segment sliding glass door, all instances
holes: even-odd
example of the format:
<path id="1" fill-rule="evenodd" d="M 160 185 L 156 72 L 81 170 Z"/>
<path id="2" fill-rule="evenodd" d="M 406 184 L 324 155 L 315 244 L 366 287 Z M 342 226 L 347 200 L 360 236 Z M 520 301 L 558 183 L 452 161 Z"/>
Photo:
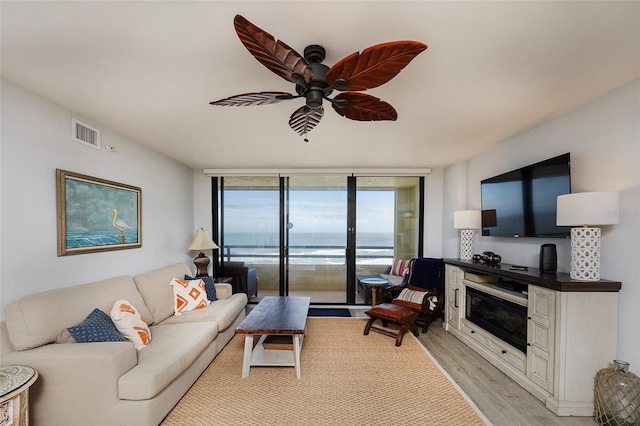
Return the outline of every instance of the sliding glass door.
<path id="1" fill-rule="evenodd" d="M 220 256 L 222 264 L 239 265 L 255 272 L 258 286 L 258 294 L 250 294 L 250 302 L 257 302 L 265 295 L 310 295 L 313 304 L 365 304 L 366 300 L 356 276 L 384 274 L 395 258 L 409 259 L 421 255 L 421 219 L 423 212 L 423 178 L 413 177 L 304 176 L 232 177 L 221 178 L 220 192 L 215 194 L 219 201 Z"/>
<path id="2" fill-rule="evenodd" d="M 420 242 L 420 228 L 422 179 L 415 177 L 358 177 L 356 182 L 356 247 L 355 251 L 357 276 L 377 275 L 387 273 L 394 258 L 407 259 L 415 258 L 422 253 Z M 364 295 L 368 289 L 358 285 L 356 303 L 368 303 L 369 297 Z"/>
<path id="3" fill-rule="evenodd" d="M 312 303 L 347 303 L 346 285 L 347 271 L 346 255 L 347 251 L 347 178 L 343 176 L 294 176 L 286 178 L 286 202 L 285 206 L 286 226 L 285 246 L 286 260 L 286 293 L 290 295 L 301 295 L 310 296 Z"/>
<path id="4" fill-rule="evenodd" d="M 280 178 L 271 177 L 226 177 L 222 179 L 221 190 L 218 195 L 220 200 L 220 240 L 218 244 L 220 248 L 221 263 L 223 267 L 231 265 L 241 268 L 247 268 L 247 279 L 255 277 L 258 290 L 256 295 L 250 294 L 250 300 L 258 300 L 266 295 L 280 295 L 280 219 L 281 215 L 280 198 Z M 250 269 L 254 270 L 249 278 L 248 272 Z"/>

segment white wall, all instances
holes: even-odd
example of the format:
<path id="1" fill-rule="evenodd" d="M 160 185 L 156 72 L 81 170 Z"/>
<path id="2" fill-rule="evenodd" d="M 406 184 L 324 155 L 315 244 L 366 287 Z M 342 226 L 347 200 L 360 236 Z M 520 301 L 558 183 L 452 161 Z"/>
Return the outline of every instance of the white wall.
<path id="1" fill-rule="evenodd" d="M 500 144 L 493 149 L 464 163 L 452 165 L 445 170 L 445 218 L 452 218 L 454 210 L 461 208 L 480 209 L 480 180 L 567 152 L 571 152 L 572 192 L 601 191 L 620 191 L 620 224 L 602 228 L 601 256 L 601 278 L 622 281 L 622 290 L 619 294 L 618 357 L 631 363 L 631 370 L 640 371 L 640 256 L 638 242 L 640 235 L 640 80 L 636 80 L 576 110 L 513 139 Z M 481 237 L 476 236 L 474 253 L 490 250 L 502 255 L 503 262 L 537 267 L 540 244 L 553 243 L 557 244 L 559 262 L 568 270 L 570 261 L 570 242 L 566 239 L 511 238 Z M 445 230 L 445 257 L 458 257 L 457 235 L 453 229 Z M 457 204 L 461 191 L 465 192 L 465 206 Z M 465 189 L 458 188 L 458 182 L 466 180 Z"/>
<path id="2" fill-rule="evenodd" d="M 203 228 L 207 230 L 210 236 L 213 236 L 212 209 L 211 184 L 211 178 L 205 175 L 202 170 L 193 170 L 194 211 L 194 220 L 196 229 Z M 213 260 L 208 266 L 208 270 L 209 274 L 212 274 L 213 269 Z M 212 252 L 207 250 L 207 255 L 212 259 Z M 220 243 L 220 241 L 214 241 L 216 244 Z"/>
<path id="3" fill-rule="evenodd" d="M 205 175 L 202 170 L 193 170 L 194 194 L 194 219 L 196 228 L 202 227 L 208 230 L 210 235 L 212 234 L 212 218 L 211 209 L 212 205 L 211 188 L 211 178 Z"/>
<path id="4" fill-rule="evenodd" d="M 472 209 L 467 206 L 467 162 L 460 162 L 446 168 L 444 172 L 443 187 L 444 198 L 442 203 L 443 217 L 442 227 L 443 229 L 443 244 L 442 249 L 444 258 L 455 258 L 459 257 L 459 251 L 460 243 L 458 235 L 458 231 L 453 228 L 453 212 L 459 210 Z"/>
<path id="5" fill-rule="evenodd" d="M 442 257 L 443 239 L 443 209 L 442 209 L 444 193 L 443 190 L 444 170 L 440 168 L 432 169 L 430 174 L 425 177 L 425 213 L 424 248 L 423 257 Z"/>
<path id="6" fill-rule="evenodd" d="M 118 275 L 131 275 L 160 267 L 170 263 L 184 261 L 191 265 L 193 255 L 186 248 L 194 234 L 193 174 L 191 169 L 108 130 L 97 123 L 62 108 L 3 79 L 1 89 L 1 121 L 0 221 L 0 298 L 2 319 L 6 304 L 28 294 L 94 281 Z M 55 172 L 57 168 L 141 187 L 142 191 L 142 248 L 136 249 L 57 257 L 56 183 Z M 98 151 L 71 140 L 71 122 L 72 116 L 101 130 L 102 143 L 118 147 L 115 152 Z"/>

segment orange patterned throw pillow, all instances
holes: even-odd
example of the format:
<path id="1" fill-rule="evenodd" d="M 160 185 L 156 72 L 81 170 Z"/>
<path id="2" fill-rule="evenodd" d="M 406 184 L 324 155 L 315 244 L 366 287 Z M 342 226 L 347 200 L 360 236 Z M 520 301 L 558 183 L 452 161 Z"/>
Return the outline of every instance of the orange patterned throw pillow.
<path id="1" fill-rule="evenodd" d="M 134 343 L 136 349 L 141 349 L 147 346 L 151 340 L 151 333 L 149 328 L 136 308 L 132 304 L 125 300 L 117 300 L 114 304 L 111 313 L 111 317 L 118 331 L 130 341 Z"/>
<path id="2" fill-rule="evenodd" d="M 174 297 L 174 307 L 175 315 L 179 315 L 183 312 L 190 311 L 203 308 L 209 305 L 209 301 L 207 298 L 206 290 L 204 281 L 200 279 L 192 280 L 173 279 L 170 284 L 172 285 Z"/>

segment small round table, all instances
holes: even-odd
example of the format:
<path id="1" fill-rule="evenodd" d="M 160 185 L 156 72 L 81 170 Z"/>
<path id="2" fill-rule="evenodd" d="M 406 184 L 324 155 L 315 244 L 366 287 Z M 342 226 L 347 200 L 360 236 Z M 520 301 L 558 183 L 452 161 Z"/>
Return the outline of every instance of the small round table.
<path id="1" fill-rule="evenodd" d="M 389 285 L 389 281 L 383 278 L 379 277 L 374 277 L 372 278 L 366 278 L 360 279 L 360 283 L 371 288 L 371 298 L 372 306 L 375 306 L 376 304 L 377 287 L 381 287 Z"/>
<path id="2" fill-rule="evenodd" d="M 38 374 L 33 368 L 19 365 L 2 365 L 0 368 L 0 424 L 10 424 L 14 426 L 25 426 L 29 424 L 28 405 L 28 393 L 29 387 L 38 379 Z"/>

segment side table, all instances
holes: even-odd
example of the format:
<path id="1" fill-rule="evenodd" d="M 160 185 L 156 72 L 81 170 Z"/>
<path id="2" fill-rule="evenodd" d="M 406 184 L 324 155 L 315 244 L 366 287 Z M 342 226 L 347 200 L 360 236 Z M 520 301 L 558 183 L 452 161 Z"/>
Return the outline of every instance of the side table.
<path id="1" fill-rule="evenodd" d="M 372 307 L 376 305 L 376 301 L 377 287 L 381 287 L 389 285 L 389 281 L 380 277 L 376 278 L 367 278 L 359 279 L 360 283 L 371 288 L 371 297 Z"/>
<path id="2" fill-rule="evenodd" d="M 19 365 L 4 365 L 0 367 L 0 426 L 10 425 L 13 426 L 28 426 L 29 422 L 29 402 L 28 393 L 30 386 L 38 379 L 38 373 L 33 368 Z"/>

